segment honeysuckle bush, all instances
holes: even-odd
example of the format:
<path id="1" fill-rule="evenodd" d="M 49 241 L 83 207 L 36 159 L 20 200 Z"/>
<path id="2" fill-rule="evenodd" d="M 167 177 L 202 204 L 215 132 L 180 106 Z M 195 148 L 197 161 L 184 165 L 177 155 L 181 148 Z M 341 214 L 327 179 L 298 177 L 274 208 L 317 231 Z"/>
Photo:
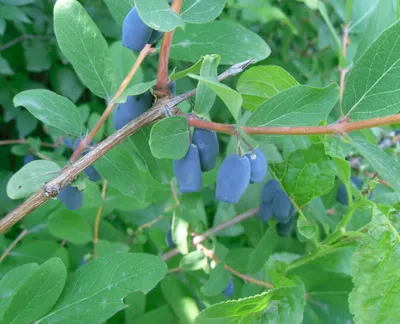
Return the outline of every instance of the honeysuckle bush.
<path id="1" fill-rule="evenodd" d="M 56 0 L 0 0 L 0 94 L 2 113 L 0 132 L 1 227 L 0 246 L 0 323 L 397 323 L 400 316 L 400 262 L 398 206 L 400 199 L 400 169 L 397 138 L 400 104 L 400 23 L 395 21 L 400 13 L 396 0 L 279 1 L 257 0 L 173 0 L 171 9 L 166 0 Z M 160 120 L 140 126 L 136 132 L 113 147 L 95 151 L 116 129 L 112 113 L 97 131 L 80 156 L 97 156 L 94 164 L 76 177 L 67 177 L 49 189 L 47 183 L 77 167 L 71 156 L 100 119 L 106 106 L 153 95 L 153 109 L 195 88 L 195 96 L 187 95 L 175 110 L 165 108 Z M 168 71 L 160 71 L 157 61 L 168 56 L 157 39 L 123 92 L 115 95 L 140 54 L 121 45 L 124 20 L 135 6 L 134 19 L 153 29 L 148 34 L 174 32 L 170 50 Z M 199 161 L 186 167 L 183 180 L 196 171 L 196 192 L 180 193 L 180 167 L 173 172 L 173 162 L 187 158 L 189 147 L 201 150 L 199 142 L 191 144 L 194 125 L 217 132 L 219 153 L 206 172 L 201 173 Z M 245 184 L 236 204 L 221 201 L 238 188 L 228 186 L 243 178 L 243 169 L 249 170 L 247 158 L 261 151 L 268 161 L 268 172 L 261 182 Z M 246 166 L 222 170 L 227 190 L 216 198 L 220 166 L 228 156 L 237 156 Z M 11 212 L 20 205 L 33 208 L 14 227 L 6 224 Z M 250 60 L 238 70 L 220 83 L 216 77 L 232 66 Z M 301 135 L 290 135 L 299 126 L 321 126 L 319 135 L 303 128 Z M 48 201 L 38 207 L 26 198 L 37 192 Z M 269 127 L 278 127 L 274 135 L 261 134 Z M 249 136 L 245 126 L 259 127 Z M 336 131 L 329 131 L 324 125 L 334 125 Z M 135 124 L 135 119 L 119 132 Z"/>

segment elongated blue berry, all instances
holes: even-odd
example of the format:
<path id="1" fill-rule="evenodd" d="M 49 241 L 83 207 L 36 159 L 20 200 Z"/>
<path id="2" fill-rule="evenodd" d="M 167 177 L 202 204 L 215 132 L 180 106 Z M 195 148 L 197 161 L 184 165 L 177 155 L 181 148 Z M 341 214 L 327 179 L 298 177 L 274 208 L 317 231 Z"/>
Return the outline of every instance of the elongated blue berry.
<path id="1" fill-rule="evenodd" d="M 261 193 L 261 198 L 262 202 L 272 202 L 275 198 L 276 194 L 281 191 L 282 191 L 280 184 L 277 180 L 274 179 L 269 181 L 263 186 Z"/>
<path id="2" fill-rule="evenodd" d="M 149 44 L 154 44 L 158 42 L 164 34 L 163 32 L 155 30 L 152 30 L 151 36 L 150 37 L 148 41 Z"/>
<path id="3" fill-rule="evenodd" d="M 129 96 L 126 102 L 120 105 L 115 109 L 114 114 L 114 129 L 118 130 L 122 128 L 131 121 L 139 116 L 148 110 L 152 106 L 153 97 L 150 91 L 146 91 L 146 92 L 140 95 L 136 96 Z"/>
<path id="4" fill-rule="evenodd" d="M 219 145 L 217 136 L 215 132 L 210 130 L 195 128 L 193 134 L 192 138 L 192 142 L 196 145 L 199 151 L 200 160 L 201 166 L 202 171 L 210 171 L 215 167 L 217 158 L 219 151 Z"/>
<path id="5" fill-rule="evenodd" d="M 287 223 L 278 223 L 277 226 L 277 234 L 280 236 L 285 236 L 289 235 L 293 228 L 295 223 L 295 219 L 294 217 L 290 217 Z"/>
<path id="6" fill-rule="evenodd" d="M 93 165 L 89 165 L 84 171 L 87 176 L 88 176 L 89 180 L 93 182 L 97 182 L 97 181 L 101 180 L 101 176 L 97 171 Z"/>
<path id="7" fill-rule="evenodd" d="M 198 192 L 201 190 L 202 182 L 202 177 L 200 163 L 199 153 L 197 147 L 191 144 L 185 157 L 179 160 L 173 160 L 173 167 L 174 173 L 178 183 L 181 194 L 182 193 Z"/>
<path id="8" fill-rule="evenodd" d="M 83 196 L 81 191 L 77 188 L 70 185 L 68 185 L 61 190 L 60 191 L 58 197 L 61 202 L 65 205 L 67 209 L 71 210 L 75 210 L 79 209 L 82 205 L 83 201 Z"/>
<path id="9" fill-rule="evenodd" d="M 274 212 L 273 207 L 273 202 L 267 202 L 269 203 L 262 202 L 259 208 L 258 217 L 259 219 L 265 222 L 268 222 L 272 217 Z"/>
<path id="10" fill-rule="evenodd" d="M 250 182 L 252 183 L 256 183 L 261 182 L 264 178 L 267 172 L 268 167 L 267 160 L 263 152 L 258 148 L 253 152 L 251 152 L 247 154 L 246 155 L 250 162 L 251 170 Z"/>
<path id="11" fill-rule="evenodd" d="M 25 165 L 37 159 L 36 158 L 33 154 L 28 154 L 24 156 L 23 160 L 23 164 Z"/>
<path id="12" fill-rule="evenodd" d="M 216 189 L 216 198 L 223 202 L 235 204 L 239 201 L 241 197 L 246 190 L 248 186 L 250 178 L 250 163 L 246 156 L 240 157 L 235 153 L 226 157 L 220 166 L 217 174 Z"/>
<path id="13" fill-rule="evenodd" d="M 289 198 L 283 190 L 279 192 L 278 192 L 274 200 L 273 204 L 274 216 L 276 220 L 280 223 L 285 223 L 289 222 L 291 216 L 292 208 L 292 204 Z"/>
<path id="14" fill-rule="evenodd" d="M 138 13 L 135 7 L 133 7 L 125 18 L 123 23 L 122 36 L 122 45 L 136 52 L 140 52 L 145 46 L 149 41 L 153 30 L 143 22 Z"/>
<path id="15" fill-rule="evenodd" d="M 234 292 L 234 284 L 232 279 L 230 277 L 229 280 L 228 284 L 225 289 L 224 289 L 222 293 L 227 297 L 228 297 L 228 298 L 232 296 Z"/>

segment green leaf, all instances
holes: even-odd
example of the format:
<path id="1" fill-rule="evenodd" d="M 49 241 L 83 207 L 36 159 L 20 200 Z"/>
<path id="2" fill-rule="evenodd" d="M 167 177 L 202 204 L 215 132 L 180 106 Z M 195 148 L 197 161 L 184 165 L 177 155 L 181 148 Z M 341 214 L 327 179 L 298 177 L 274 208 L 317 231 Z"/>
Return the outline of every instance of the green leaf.
<path id="1" fill-rule="evenodd" d="M 386 29 L 396 21 L 396 4 L 397 0 L 380 0 L 377 6 L 371 15 L 368 22 L 366 29 L 362 34 L 362 38 L 357 48 L 357 57 L 360 57 L 376 38 Z"/>
<path id="2" fill-rule="evenodd" d="M 388 182 L 393 189 L 400 193 L 400 184 L 397 179 L 400 179 L 400 163 L 394 158 L 386 153 L 376 145 L 370 143 L 364 140 L 354 140 L 350 142 L 367 160 L 375 171 L 386 181 Z"/>
<path id="3" fill-rule="evenodd" d="M 108 100 L 112 97 L 116 78 L 111 61 L 110 51 L 107 42 L 96 25 L 81 4 L 76 0 L 58 0 L 55 5 L 54 10 L 54 28 L 58 44 L 62 52 L 71 63 L 82 81 L 95 95 Z"/>
<path id="4" fill-rule="evenodd" d="M 184 116 L 175 116 L 161 120 L 153 126 L 150 135 L 150 142 L 149 142 L 152 153 L 156 158 L 160 159 L 164 158 L 177 160 L 183 158 L 186 154 L 190 145 L 189 132 L 189 128 L 187 120 Z"/>
<path id="5" fill-rule="evenodd" d="M 190 253 L 186 255 L 181 259 L 180 264 L 180 268 L 184 271 L 191 271 L 200 270 L 204 268 L 207 264 L 207 258 L 203 252 L 199 250 Z"/>
<path id="6" fill-rule="evenodd" d="M 208 280 L 201 288 L 201 292 L 206 296 L 214 296 L 222 292 L 227 286 L 229 282 L 229 277 L 230 279 L 229 273 L 221 263 L 220 263 L 215 266 L 215 268 L 210 270 L 210 276 Z"/>
<path id="7" fill-rule="evenodd" d="M 16 120 L 16 126 L 18 133 L 20 137 L 25 137 L 34 131 L 38 125 L 38 119 L 35 118 L 29 111 L 23 110 L 17 115 Z"/>
<path id="8" fill-rule="evenodd" d="M 148 125 L 139 129 L 131 138 L 139 154 L 145 162 L 149 171 L 151 175 L 157 182 L 162 183 L 169 183 L 173 176 L 172 167 L 172 161 L 168 159 L 158 159 L 154 157 L 151 151 L 149 143 L 152 125 Z"/>
<path id="9" fill-rule="evenodd" d="M 193 62 L 197 62 L 200 56 L 208 54 L 219 54 L 221 57 L 221 64 L 227 65 L 242 62 L 249 59 L 253 59 L 258 62 L 269 56 L 271 51 L 269 47 L 262 38 L 255 33 L 238 24 L 219 21 L 215 21 L 206 24 L 198 25 L 191 24 L 187 25 L 185 31 L 181 30 L 176 30 L 171 48 L 171 58 L 184 61 Z"/>
<path id="10" fill-rule="evenodd" d="M 280 180 L 285 191 L 289 196 L 293 197 L 297 205 L 301 206 L 305 205 L 316 197 L 320 196 L 327 193 L 332 189 L 334 184 L 335 174 L 331 164 L 330 157 L 325 154 L 324 146 L 321 144 L 315 144 L 306 149 L 302 149 L 292 152 L 286 161 L 278 165 L 275 165 L 275 172 Z"/>
<path id="11" fill-rule="evenodd" d="M 300 213 L 297 222 L 297 226 L 299 233 L 309 240 L 313 239 L 317 234 L 318 226 L 311 221 L 307 219 L 305 215 L 302 213 Z"/>
<path id="12" fill-rule="evenodd" d="M 29 163 L 24 166 L 17 172 L 12 176 L 7 185 L 7 195 L 12 199 L 19 199 L 24 198 L 37 191 L 49 181 L 56 177 L 61 169 L 57 164 L 51 161 L 41 160 L 37 160 Z"/>
<path id="13" fill-rule="evenodd" d="M 15 294 L 4 315 L 4 322 L 7 323 L 29 324 L 37 320 L 51 309 L 57 301 L 64 287 L 67 276 L 67 271 L 62 261 L 58 258 L 54 258 L 47 261 L 43 264 L 35 269 L 28 279 L 26 279 Z"/>
<path id="14" fill-rule="evenodd" d="M 177 247 L 182 254 L 187 254 L 189 249 L 188 244 L 188 233 L 189 224 L 182 216 L 182 211 L 180 206 L 177 206 L 174 211 L 172 221 L 171 228 L 171 232 L 172 240 L 177 246 Z"/>
<path id="15" fill-rule="evenodd" d="M 117 242 L 111 242 L 104 240 L 98 240 L 96 247 L 96 252 L 99 257 L 110 254 L 123 253 L 128 253 L 130 249 L 131 248 L 127 245 L 123 243 Z"/>
<path id="16" fill-rule="evenodd" d="M 215 101 L 216 97 L 216 93 L 205 84 L 200 81 L 197 86 L 194 111 L 201 115 L 206 115 L 212 107 Z M 200 77 L 207 78 L 216 82 L 218 82 L 218 66 L 220 62 L 220 55 L 207 55 L 204 56 L 200 71 Z"/>
<path id="17" fill-rule="evenodd" d="M 354 120 L 361 120 L 384 116 L 396 113 L 400 110 L 400 93 L 398 84 L 399 80 L 397 70 L 400 66 L 400 56 L 396 54 L 400 52 L 400 39 L 397 37 L 400 32 L 400 22 L 397 22 L 381 34 L 377 40 L 373 43 L 356 63 L 347 76 L 345 90 L 343 96 L 343 112 Z"/>
<path id="18" fill-rule="evenodd" d="M 180 14 L 186 23 L 193 24 L 203 24 L 211 21 L 217 18 L 221 13 L 224 8 L 225 4 L 228 0 L 183 0 L 182 6 Z"/>
<path id="19" fill-rule="evenodd" d="M 243 323 L 302 323 L 304 304 L 304 286 L 288 280 L 288 286 L 272 289 L 262 294 L 246 298 L 214 304 L 202 311 L 196 319 L 195 323 L 202 324 L 213 324 L 222 323 L 226 324 Z"/>
<path id="20" fill-rule="evenodd" d="M 128 88 L 114 101 L 118 103 L 122 103 L 126 102 L 128 96 L 135 96 L 141 94 L 145 92 L 154 86 L 156 82 L 156 80 L 148 82 L 136 84 Z"/>
<path id="21" fill-rule="evenodd" d="M 49 217 L 47 225 L 50 233 L 54 236 L 62 240 L 66 240 L 74 244 L 78 245 L 87 243 L 92 241 L 92 230 L 88 223 L 79 214 L 64 208 L 59 208 Z"/>
<path id="22" fill-rule="evenodd" d="M 167 271 L 166 265 L 159 257 L 147 254 L 115 254 L 101 257 L 91 261 L 79 269 L 68 278 L 66 286 L 55 307 L 44 317 L 40 321 L 40 323 L 66 323 L 70 324 L 86 322 L 91 323 L 103 322 L 119 311 L 126 307 L 122 299 L 131 292 L 140 291 L 146 293 L 153 289 L 158 282 L 164 277 Z M 98 307 L 93 307 L 93 305 L 98 305 Z"/>
<path id="23" fill-rule="evenodd" d="M 6 5 L 0 4 L 0 18 L 2 18 L 16 22 L 31 23 L 30 19 L 27 16 L 23 10 L 13 5 Z"/>
<path id="24" fill-rule="evenodd" d="M 269 227 L 268 229 L 251 254 L 249 260 L 247 273 L 255 273 L 259 271 L 264 266 L 271 255 L 274 251 L 277 245 L 278 241 L 278 236 L 274 227 Z"/>
<path id="25" fill-rule="evenodd" d="M 111 185 L 121 192 L 122 194 L 134 197 L 143 202 L 145 193 L 143 189 L 140 172 L 135 162 L 132 152 L 132 147 L 129 142 L 125 142 L 115 147 L 94 163 L 97 170 L 104 179 L 107 179 Z"/>
<path id="26" fill-rule="evenodd" d="M 174 12 L 165 0 L 135 0 L 136 8 L 141 18 L 147 25 L 156 30 L 166 32 L 174 29 L 177 27 L 182 27 L 186 26 L 183 20 L 179 15 Z"/>
<path id="27" fill-rule="evenodd" d="M 218 95 L 228 108 L 232 114 L 236 121 L 238 121 L 240 117 L 241 108 L 242 104 L 242 98 L 240 94 L 231 88 L 226 85 L 212 79 L 190 74 L 189 76 L 194 79 L 198 80 L 204 84 L 212 90 Z"/>
<path id="28" fill-rule="evenodd" d="M 13 297 L 19 290 L 19 289 L 24 283 L 31 275 L 38 265 L 34 263 L 28 263 L 14 269 L 5 274 L 2 278 L 0 282 L 0 321 L 2 321 L 5 312 L 11 302 Z"/>
<path id="29" fill-rule="evenodd" d="M 203 60 L 203 58 L 202 58 L 195 63 L 195 64 L 184 70 L 177 72 L 173 71 L 170 76 L 169 75 L 170 80 L 175 81 L 180 79 L 183 78 L 189 74 L 197 74 L 200 72 Z"/>
<path id="30" fill-rule="evenodd" d="M 126 16 L 134 5 L 134 0 L 104 0 L 112 16 L 117 23 L 121 26 L 123 25 L 123 22 Z"/>
<path id="31" fill-rule="evenodd" d="M 165 300 L 169 305 L 179 319 L 179 321 L 175 321 L 175 323 L 194 323 L 194 318 L 198 315 L 199 311 L 198 307 L 195 301 L 192 296 L 192 293 L 188 291 L 181 281 L 176 278 L 172 276 L 168 276 L 163 279 L 161 285 L 161 290 L 163 294 Z"/>
<path id="32" fill-rule="evenodd" d="M 358 33 L 365 31 L 366 26 L 368 22 L 368 19 L 374 11 L 378 4 L 378 0 L 353 0 L 348 3 L 352 3 L 351 19 L 351 23 L 349 28 L 349 32 Z"/>
<path id="33" fill-rule="evenodd" d="M 253 111 L 261 104 L 280 92 L 300 84 L 286 71 L 280 67 L 270 65 L 272 66 L 259 66 L 253 67 L 245 71 L 240 77 L 236 86 L 238 91 L 243 96 L 243 107 L 248 110 Z"/>
<path id="34" fill-rule="evenodd" d="M 318 125 L 321 121 L 326 120 L 329 114 L 335 105 L 339 96 L 339 89 L 336 83 L 324 88 L 315 88 L 307 86 L 296 86 L 281 92 L 269 99 L 258 107 L 246 122 L 246 126 L 307 126 Z M 254 137 L 264 142 L 272 137 L 267 138 L 259 135 Z"/>
<path id="35" fill-rule="evenodd" d="M 37 90 L 29 90 L 21 92 L 14 97 L 13 102 L 16 107 L 23 106 L 33 115 L 44 123 L 57 128 L 65 132 L 75 136 L 81 136 L 82 132 L 82 125 L 83 123 L 78 109 L 70 100 L 51 91 L 43 89 Z"/>
<path id="36" fill-rule="evenodd" d="M 373 220 L 369 227 L 367 236 L 354 254 L 351 265 L 351 271 L 353 275 L 354 290 L 349 294 L 350 311 L 355 317 L 355 322 L 364 324 L 375 323 L 393 323 L 397 321 L 400 310 L 400 295 L 398 294 L 400 287 L 400 255 L 399 234 L 390 223 L 384 211 L 374 207 L 374 213 Z"/>

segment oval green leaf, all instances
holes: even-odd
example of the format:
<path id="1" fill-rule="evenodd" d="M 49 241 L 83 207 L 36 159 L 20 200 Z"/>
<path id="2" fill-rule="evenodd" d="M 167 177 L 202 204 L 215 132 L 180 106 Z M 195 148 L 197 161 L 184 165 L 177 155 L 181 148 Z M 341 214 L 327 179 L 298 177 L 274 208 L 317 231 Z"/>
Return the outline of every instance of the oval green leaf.
<path id="1" fill-rule="evenodd" d="M 221 64 L 227 65 L 242 62 L 252 58 L 257 62 L 269 57 L 271 51 L 269 47 L 262 38 L 255 33 L 238 24 L 219 21 L 215 21 L 206 24 L 196 25 L 187 25 L 185 31 L 179 29 L 176 30 L 171 48 L 171 58 L 194 63 L 198 61 L 199 57 L 208 54 L 219 54 L 221 57 Z"/>
<path id="2" fill-rule="evenodd" d="M 162 120 L 156 123 L 153 127 L 150 134 L 150 142 L 149 142 L 151 150 L 154 156 L 159 159 L 165 158 L 172 159 L 181 159 L 186 155 L 190 143 L 188 122 L 186 118 L 182 116 L 174 116 Z"/>
<path id="3" fill-rule="evenodd" d="M 31 162 L 27 164 L 12 176 L 7 185 L 7 195 L 12 199 L 21 199 L 26 197 L 40 189 L 47 182 L 51 180 L 56 177 L 61 169 L 57 164 L 51 161 L 41 160 L 37 160 Z"/>
<path id="4" fill-rule="evenodd" d="M 96 95 L 105 99 L 109 99 L 112 97 L 116 79 L 111 60 L 110 51 L 107 42 L 96 25 L 81 4 L 76 0 L 58 0 L 55 5 L 54 10 L 54 28 L 58 44 L 62 52 L 71 63 L 84 84 Z"/>
<path id="5" fill-rule="evenodd" d="M 78 109 L 70 100 L 51 91 L 43 89 L 36 90 L 29 90 L 21 92 L 14 97 L 13 102 L 16 107 L 21 106 L 25 107 L 29 112 L 44 123 L 59 129 L 74 136 L 80 136 L 82 133 L 82 125 L 83 123 Z"/>

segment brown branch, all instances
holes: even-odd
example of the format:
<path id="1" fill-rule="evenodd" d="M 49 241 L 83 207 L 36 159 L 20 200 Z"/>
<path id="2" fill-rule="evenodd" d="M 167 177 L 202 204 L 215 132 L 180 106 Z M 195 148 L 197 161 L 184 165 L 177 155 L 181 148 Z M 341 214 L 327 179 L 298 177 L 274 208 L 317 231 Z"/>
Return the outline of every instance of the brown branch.
<path id="1" fill-rule="evenodd" d="M 228 271 L 240 278 L 246 282 L 250 282 L 264 287 L 270 289 L 274 287 L 272 284 L 262 281 L 253 278 L 247 275 L 241 273 L 237 271 L 231 267 L 225 264 L 224 263 L 224 268 Z M 219 263 L 221 262 L 215 255 L 212 251 L 206 248 L 203 245 L 199 244 L 196 246 L 201 249 L 205 254 L 208 258 L 212 259 L 215 263 Z"/>
<path id="2" fill-rule="evenodd" d="M 400 123 L 400 114 L 387 116 L 354 122 L 344 123 L 339 123 L 323 126 L 278 126 L 256 127 L 243 126 L 242 129 L 244 133 L 251 135 L 257 134 L 260 135 L 304 135 L 327 134 L 340 134 L 347 133 L 374 127 L 392 125 L 390 124 Z M 189 125 L 200 128 L 213 130 L 222 133 L 234 135 L 236 134 L 236 125 L 216 123 L 200 119 L 193 115 L 185 115 L 188 121 Z"/>
<path id="3" fill-rule="evenodd" d="M 104 180 L 101 195 L 102 201 L 97 211 L 94 227 L 93 242 L 93 255 L 95 259 L 97 256 L 97 246 L 99 235 L 99 227 L 105 199 L 106 199 L 106 195 L 107 185 L 108 184 L 107 180 Z"/>
<path id="4" fill-rule="evenodd" d="M 86 168 L 125 139 L 142 127 L 158 120 L 164 118 L 165 109 L 169 109 L 173 113 L 177 112 L 175 106 L 181 102 L 186 100 L 194 95 L 196 91 L 195 89 L 168 100 L 161 100 L 151 109 L 129 123 L 124 127 L 107 138 L 100 143 L 92 150 L 75 163 L 63 169 L 60 175 L 48 183 L 40 190 L 27 199 L 27 200 L 0 220 L 0 234 L 5 232 L 9 228 L 31 212 L 42 205 L 53 196 L 57 195 L 58 191 L 64 187 Z M 251 59 L 247 61 L 233 65 L 226 71 L 219 76 L 219 80 L 235 75 L 243 71 L 251 62 Z"/>
<path id="5" fill-rule="evenodd" d="M 178 267 L 170 269 L 167 271 L 167 274 L 170 274 L 182 271 L 182 269 Z"/>
<path id="6" fill-rule="evenodd" d="M 194 236 L 192 240 L 192 245 L 198 244 L 204 241 L 208 237 L 221 231 L 224 229 L 239 223 L 253 216 L 258 213 L 258 208 L 253 208 L 235 217 L 208 230 L 201 234 Z M 161 257 L 163 260 L 167 260 L 173 257 L 178 254 L 179 254 L 179 250 L 176 248 L 174 248 L 162 255 Z"/>
<path id="7" fill-rule="evenodd" d="M 3 51 L 17 44 L 22 41 L 30 39 L 39 39 L 46 40 L 51 38 L 51 36 L 41 35 L 36 35 L 22 34 L 16 38 L 0 46 L 0 51 Z"/>
<path id="8" fill-rule="evenodd" d="M 159 215 L 154 219 L 149 222 L 139 226 L 135 232 L 134 234 L 135 236 L 139 234 L 143 229 L 148 228 L 152 226 L 158 222 L 162 219 L 163 219 L 163 215 Z"/>
<path id="9" fill-rule="evenodd" d="M 170 50 L 175 29 L 171 30 L 171 31 L 164 33 L 161 46 L 158 67 L 157 85 L 154 87 L 161 96 L 168 96 L 170 93 L 168 83 L 168 72 L 169 58 Z M 182 5 L 182 0 L 173 0 L 171 8 L 175 13 L 179 13 Z"/>
<path id="10" fill-rule="evenodd" d="M 119 97 L 126 89 L 132 79 L 141 65 L 144 60 L 153 50 L 151 47 L 151 44 L 147 44 L 140 53 L 132 68 L 122 83 L 114 96 L 110 101 L 108 105 L 98 121 L 94 127 L 89 133 L 87 137 L 82 140 L 77 148 L 72 155 L 70 159 L 71 162 L 75 162 L 77 160 L 84 150 L 92 140 L 101 127 L 117 105 L 116 101 Z"/>
<path id="11" fill-rule="evenodd" d="M 365 170 L 364 169 L 363 174 L 366 176 L 371 179 L 373 179 L 377 178 L 377 181 L 381 184 L 389 187 L 392 188 L 390 184 L 384 180 L 380 178 L 379 179 L 376 173 L 372 173 Z"/>
<path id="12" fill-rule="evenodd" d="M 25 229 L 20 233 L 10 245 L 2 254 L 0 258 L 0 263 L 4 260 L 11 251 L 18 243 L 21 239 L 29 233 L 28 230 Z"/>

